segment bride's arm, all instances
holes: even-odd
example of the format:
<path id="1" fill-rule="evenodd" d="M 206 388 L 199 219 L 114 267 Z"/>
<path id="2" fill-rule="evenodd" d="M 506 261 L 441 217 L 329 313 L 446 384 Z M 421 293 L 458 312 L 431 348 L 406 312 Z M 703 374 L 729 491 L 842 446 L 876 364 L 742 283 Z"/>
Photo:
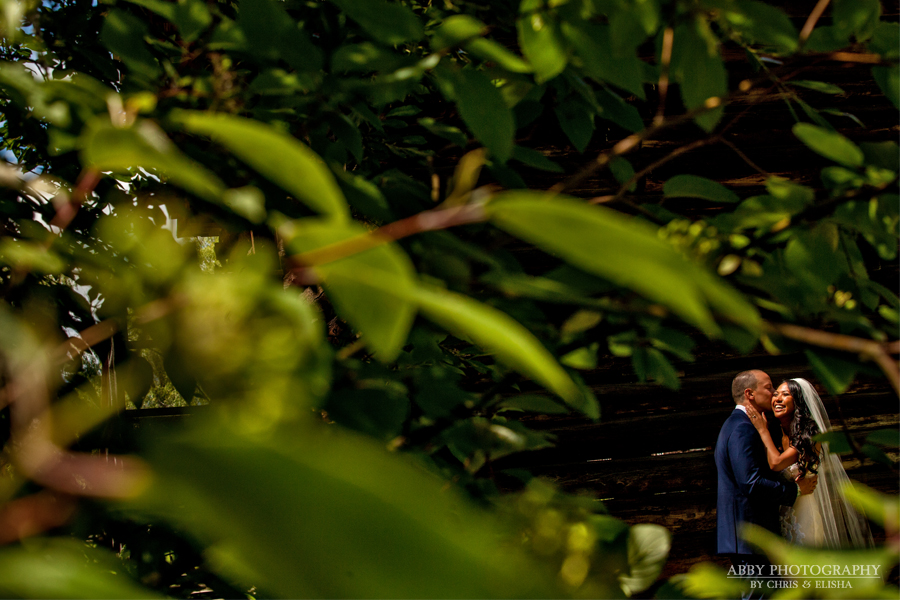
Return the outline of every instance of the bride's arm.
<path id="1" fill-rule="evenodd" d="M 767 452 L 767 460 L 771 469 L 778 471 L 788 467 L 796 461 L 799 455 L 797 449 L 792 446 L 788 447 L 785 452 L 781 452 L 774 442 L 769 431 L 765 415 L 761 413 L 752 405 L 746 403 L 747 413 L 751 418 L 751 422 L 757 430 L 762 440 Z"/>

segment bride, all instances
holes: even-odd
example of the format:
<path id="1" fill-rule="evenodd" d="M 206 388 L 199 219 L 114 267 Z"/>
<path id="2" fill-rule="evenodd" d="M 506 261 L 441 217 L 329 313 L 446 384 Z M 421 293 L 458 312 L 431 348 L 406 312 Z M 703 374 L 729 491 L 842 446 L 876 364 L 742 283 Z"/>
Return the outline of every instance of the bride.
<path id="1" fill-rule="evenodd" d="M 773 426 L 775 440 L 764 415 L 758 412 L 752 405 L 748 406 L 748 414 L 761 417 L 752 420 L 765 446 L 770 468 L 793 480 L 799 476 L 818 477 L 818 484 L 813 494 L 800 496 L 792 507 L 781 506 L 781 533 L 786 540 L 795 544 L 833 548 L 873 546 L 873 542 L 868 523 L 848 503 L 840 489 L 849 481 L 838 456 L 829 452 L 827 444 L 816 443 L 812 438 L 816 434 L 830 430 L 830 423 L 821 399 L 810 383 L 804 379 L 797 378 L 786 381 L 779 386 L 772 399 L 772 411 L 778 423 Z"/>

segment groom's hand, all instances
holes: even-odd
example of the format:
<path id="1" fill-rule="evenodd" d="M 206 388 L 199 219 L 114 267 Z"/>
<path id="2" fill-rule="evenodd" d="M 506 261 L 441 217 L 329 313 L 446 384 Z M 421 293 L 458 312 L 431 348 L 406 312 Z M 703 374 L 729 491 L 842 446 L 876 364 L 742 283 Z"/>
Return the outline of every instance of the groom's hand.
<path id="1" fill-rule="evenodd" d="M 795 480 L 799 487 L 801 495 L 805 495 L 812 494 L 816 488 L 817 482 L 817 477 L 813 475 L 809 477 L 797 477 Z"/>

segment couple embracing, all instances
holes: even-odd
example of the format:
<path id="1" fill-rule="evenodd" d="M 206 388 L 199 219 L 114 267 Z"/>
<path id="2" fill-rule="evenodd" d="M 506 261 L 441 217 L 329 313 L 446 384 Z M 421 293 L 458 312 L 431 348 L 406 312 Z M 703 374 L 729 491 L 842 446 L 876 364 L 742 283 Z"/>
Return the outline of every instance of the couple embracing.
<path id="1" fill-rule="evenodd" d="M 735 566 L 767 564 L 763 557 L 754 553 L 754 549 L 740 537 L 741 523 L 752 523 L 763 527 L 796 544 L 833 548 L 871 545 L 871 535 L 866 522 L 846 501 L 841 489 L 848 479 L 839 459 L 811 437 L 831 428 L 822 400 L 806 379 L 791 379 L 774 388 L 769 376 L 759 369 L 738 373 L 732 384 L 732 393 L 736 406 L 720 431 L 715 452 L 718 476 L 717 531 L 718 554 L 730 555 Z"/>

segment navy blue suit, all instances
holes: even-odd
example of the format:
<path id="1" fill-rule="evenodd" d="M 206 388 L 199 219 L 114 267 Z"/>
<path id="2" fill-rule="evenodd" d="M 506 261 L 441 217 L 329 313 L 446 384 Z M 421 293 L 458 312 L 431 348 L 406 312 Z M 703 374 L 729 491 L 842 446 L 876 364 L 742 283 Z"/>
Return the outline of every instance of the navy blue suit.
<path id="1" fill-rule="evenodd" d="M 744 522 L 757 524 L 779 535 L 779 505 L 793 506 L 797 496 L 797 485 L 776 474 L 768 467 L 765 446 L 747 414 L 739 409 L 735 409 L 721 428 L 715 450 L 715 459 L 718 477 L 717 514 L 717 545 L 719 554 L 754 554 L 754 549 L 739 536 L 739 525 Z"/>

